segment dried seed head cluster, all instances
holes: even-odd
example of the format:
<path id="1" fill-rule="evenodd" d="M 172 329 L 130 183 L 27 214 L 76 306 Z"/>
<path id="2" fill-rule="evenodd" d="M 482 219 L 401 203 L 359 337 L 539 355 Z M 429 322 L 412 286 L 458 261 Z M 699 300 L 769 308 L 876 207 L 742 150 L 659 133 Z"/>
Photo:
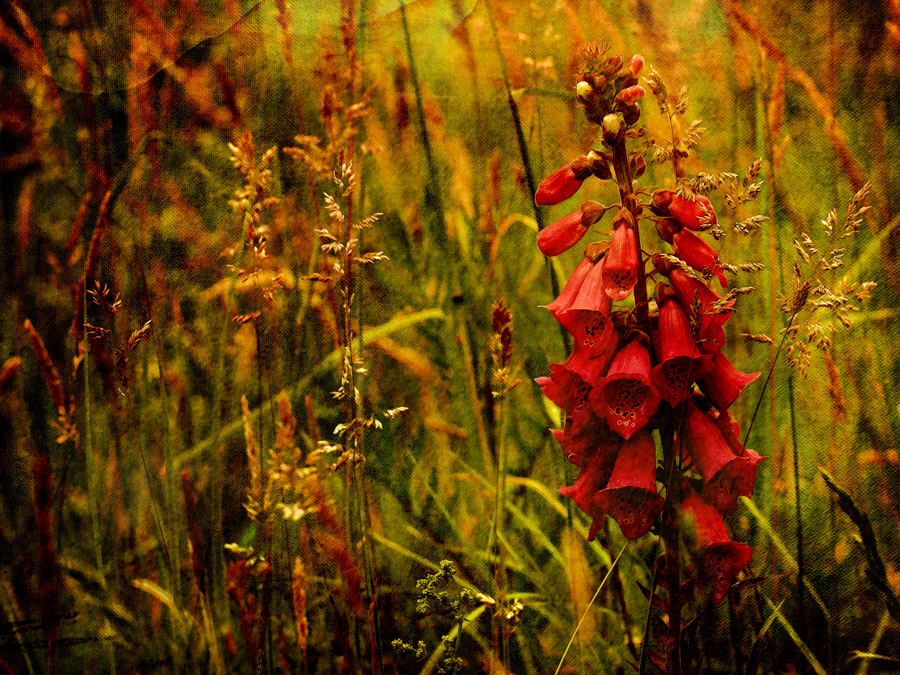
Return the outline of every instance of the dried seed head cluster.
<path id="1" fill-rule="evenodd" d="M 828 351 L 835 334 L 852 326 L 852 313 L 857 312 L 860 304 L 869 298 L 876 283 L 872 281 L 853 283 L 837 276 L 836 272 L 843 267 L 846 250 L 839 242 L 857 235 L 863 217 L 871 208 L 865 204 L 870 187 L 867 182 L 851 199 L 843 222 L 839 224 L 837 211 L 833 209 L 822 223 L 825 237 L 817 243 L 809 233 L 804 232 L 793 242 L 797 257 L 792 268 L 792 297 L 782 297 L 781 309 L 788 317 L 788 325 L 784 330 L 785 354 L 790 366 L 805 375 L 810 365 L 813 349 Z M 801 323 L 796 323 L 802 313 L 810 316 Z"/>

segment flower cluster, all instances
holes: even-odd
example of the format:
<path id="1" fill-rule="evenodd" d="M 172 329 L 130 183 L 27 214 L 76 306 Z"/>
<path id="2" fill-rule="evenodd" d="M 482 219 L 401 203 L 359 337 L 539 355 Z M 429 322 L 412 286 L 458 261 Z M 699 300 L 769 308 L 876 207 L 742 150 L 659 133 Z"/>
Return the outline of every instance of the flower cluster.
<path id="1" fill-rule="evenodd" d="M 546 307 L 572 337 L 574 345 L 565 363 L 551 365 L 549 376 L 536 379 L 546 396 L 566 412 L 564 429 L 552 431 L 568 459 L 580 470 L 574 484 L 559 489 L 593 519 L 589 534 L 591 540 L 610 515 L 630 540 L 648 533 L 664 509 L 672 509 L 672 520 L 689 537 L 703 576 L 710 578 L 714 601 L 721 601 L 736 576 L 753 555 L 749 546 L 731 541 L 723 519 L 736 510 L 738 496 L 748 496 L 753 492 L 760 455 L 743 447 L 729 407 L 747 385 L 760 375 L 739 372 L 721 351 L 725 343 L 724 327 L 734 309 L 734 292 L 721 296 L 712 285 L 729 286 L 716 250 L 701 235 L 717 223 L 713 204 L 705 197 L 658 189 L 647 202 L 632 183 L 646 168 L 639 152 L 629 154 L 625 139 L 638 137 L 639 103 L 644 91 L 636 82 L 644 60 L 637 55 L 628 63 L 597 48 L 588 51 L 576 92 L 589 120 L 601 126 L 603 143 L 545 178 L 535 196 L 539 205 L 558 204 L 573 196 L 590 176 L 617 182 L 621 203 L 608 208 L 591 200 L 539 233 L 538 246 L 547 255 L 557 255 L 575 246 L 608 211 L 615 211 L 610 238 L 590 244 L 559 296 Z M 660 250 L 648 256 L 641 244 L 641 223 L 654 223 Z M 647 284 L 656 283 L 650 297 Z"/>

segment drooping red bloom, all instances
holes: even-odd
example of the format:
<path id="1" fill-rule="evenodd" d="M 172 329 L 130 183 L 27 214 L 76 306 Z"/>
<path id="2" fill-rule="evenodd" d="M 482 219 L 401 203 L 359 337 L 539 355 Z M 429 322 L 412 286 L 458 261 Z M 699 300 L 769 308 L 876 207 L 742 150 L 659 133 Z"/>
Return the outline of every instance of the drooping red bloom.
<path id="1" fill-rule="evenodd" d="M 558 491 L 561 495 L 571 498 L 586 514 L 592 517 L 593 521 L 587 539 L 591 542 L 605 521 L 605 512 L 594 503 L 594 498 L 597 493 L 606 486 L 612 474 L 616 459 L 618 443 L 612 435 L 606 430 L 603 438 L 586 452 L 584 456 L 578 457 L 579 475 L 573 485 L 560 487 Z"/>
<path id="2" fill-rule="evenodd" d="M 688 401 L 685 406 L 683 432 L 682 453 L 688 452 L 695 469 L 700 473 L 704 480 L 703 496 L 720 512 L 727 516 L 736 510 L 738 496 L 750 496 L 755 485 L 757 470 L 757 465 L 762 458 L 755 451 L 739 448 L 742 453 L 736 454 L 735 449 L 724 437 L 716 424 L 714 419 L 696 407 L 692 401 Z"/>
<path id="3" fill-rule="evenodd" d="M 590 396 L 590 403 L 596 414 L 608 424 L 610 429 L 626 439 L 630 438 L 645 426 L 657 409 L 661 398 L 659 392 L 651 382 L 650 356 L 638 339 L 634 339 L 616 354 L 606 376 L 598 381 Z"/>
<path id="4" fill-rule="evenodd" d="M 584 467 L 586 458 L 592 454 L 598 446 L 608 442 L 612 437 L 608 430 L 595 415 L 589 403 L 589 396 L 592 389 L 578 374 L 559 364 L 552 364 L 551 369 L 551 376 L 537 379 L 547 397 L 562 408 L 567 413 L 564 429 L 551 432 L 559 443 L 567 459 L 577 466 Z"/>
<path id="5" fill-rule="evenodd" d="M 560 364 L 550 364 L 551 375 L 535 378 L 535 382 L 541 387 L 544 395 L 570 415 L 574 413 L 574 401 L 580 388 L 588 386 L 579 375 Z"/>
<path id="6" fill-rule="evenodd" d="M 566 283 L 560 295 L 549 304 L 543 307 L 549 310 L 554 317 L 558 319 L 558 315 L 569 308 L 575 300 L 585 280 L 596 264 L 588 258 L 582 258 L 582 259 Z"/>
<path id="7" fill-rule="evenodd" d="M 721 266 L 717 253 L 714 248 L 701 238 L 690 230 L 682 229 L 672 235 L 672 244 L 675 254 L 691 267 L 699 271 L 707 269 L 717 277 L 723 288 L 727 288 L 728 283 Z"/>
<path id="8" fill-rule="evenodd" d="M 736 369 L 720 351 L 712 355 L 712 368 L 699 381 L 699 387 L 718 410 L 723 411 L 727 409 L 740 394 L 746 386 L 758 378 L 761 373 L 744 373 Z"/>
<path id="9" fill-rule="evenodd" d="M 609 481 L 605 488 L 599 491 L 594 498 L 594 503 L 604 512 L 614 518 L 625 536 L 630 539 L 636 539 L 647 533 L 664 505 L 664 501 L 657 493 L 655 476 L 656 470 L 656 446 L 651 434 L 646 431 L 640 431 L 635 436 L 621 443 Z"/>
<path id="10" fill-rule="evenodd" d="M 554 172 L 542 180 L 535 195 L 535 201 L 538 206 L 553 205 L 558 204 L 574 195 L 581 186 L 586 177 L 590 175 L 590 171 L 582 171 L 580 166 L 573 168 L 573 163 L 569 163 Z"/>
<path id="11" fill-rule="evenodd" d="M 657 337 L 657 354 L 659 358 L 659 364 L 653 368 L 651 375 L 652 381 L 659 391 L 663 399 L 673 406 L 684 400 L 690 389 L 692 382 L 702 376 L 709 368 L 709 356 L 700 352 L 692 336 L 688 317 L 677 301 L 670 298 L 663 300 L 659 311 Z"/>
<path id="12" fill-rule="evenodd" d="M 705 196 L 699 195 L 695 197 L 695 201 L 682 197 L 670 190 L 658 190 L 652 195 L 651 210 L 657 215 L 670 217 L 676 219 L 682 226 L 695 231 L 702 231 L 708 229 L 718 221 L 711 203 Z"/>
<path id="13" fill-rule="evenodd" d="M 615 353 L 618 337 L 610 318 L 611 301 L 603 289 L 602 283 L 604 259 L 591 269 L 581 285 L 578 293 L 567 310 L 557 313 L 556 318 L 564 328 L 571 333 L 574 339 L 574 348 L 565 365 L 571 370 L 575 371 L 587 382 L 592 385 L 605 374 Z"/>
<path id="14" fill-rule="evenodd" d="M 722 517 L 716 509 L 701 498 L 692 488 L 688 487 L 686 496 L 681 505 L 682 528 L 693 529 L 696 552 L 701 557 L 703 573 L 711 585 L 713 601 L 717 604 L 724 599 L 736 576 L 752 559 L 752 548 L 748 545 L 732 541 Z"/>
<path id="15" fill-rule="evenodd" d="M 537 236 L 537 244 L 543 254 L 549 256 L 556 256 L 568 250 L 580 241 L 590 228 L 582 223 L 582 211 L 579 210 L 569 214 L 540 231 Z"/>
<path id="16" fill-rule="evenodd" d="M 639 260 L 634 230 L 628 223 L 633 220 L 630 214 L 626 209 L 622 209 L 613 221 L 615 229 L 610 241 L 610 247 L 604 259 L 603 285 L 607 295 L 614 301 L 620 301 L 628 297 L 636 283 L 639 264 Z"/>
<path id="17" fill-rule="evenodd" d="M 699 346 L 705 353 L 713 353 L 720 350 L 725 345 L 725 337 L 723 327 L 731 316 L 730 312 L 715 312 L 711 307 L 722 298 L 704 282 L 689 275 L 682 270 L 675 267 L 668 274 L 669 283 L 673 287 L 682 306 L 693 311 L 695 303 L 699 303 L 700 319 Z M 725 304 L 727 308 L 731 308 L 734 304 L 733 300 Z"/>

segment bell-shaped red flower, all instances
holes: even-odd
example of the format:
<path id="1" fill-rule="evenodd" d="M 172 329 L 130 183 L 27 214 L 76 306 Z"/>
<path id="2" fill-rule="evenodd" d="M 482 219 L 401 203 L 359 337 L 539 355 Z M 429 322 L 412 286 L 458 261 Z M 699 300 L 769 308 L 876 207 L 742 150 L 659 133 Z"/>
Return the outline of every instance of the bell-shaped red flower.
<path id="1" fill-rule="evenodd" d="M 720 351 L 712 355 L 712 368 L 698 382 L 701 390 L 719 411 L 725 411 L 740 394 L 746 386 L 758 378 L 761 373 L 744 373 L 736 369 Z"/>
<path id="2" fill-rule="evenodd" d="M 541 387 L 545 396 L 562 409 L 569 415 L 573 414 L 574 401 L 582 388 L 588 386 L 579 375 L 560 364 L 550 364 L 551 375 L 535 378 L 535 382 Z"/>
<path id="3" fill-rule="evenodd" d="M 722 434 L 713 418 L 700 410 L 689 400 L 685 406 L 683 431 L 682 454 L 688 453 L 695 468 L 704 479 L 703 496 L 720 512 L 727 516 L 737 510 L 737 496 L 750 496 L 754 488 L 757 474 L 757 465 L 762 458 L 755 451 L 739 448 L 742 452 L 736 455 L 735 450 Z"/>
<path id="4" fill-rule="evenodd" d="M 610 247 L 604 259 L 603 286 L 608 296 L 615 301 L 620 301 L 628 297 L 636 283 L 639 264 L 639 259 L 634 231 L 629 223 L 633 222 L 632 216 L 626 209 L 622 209 L 613 221 L 615 229 L 610 241 Z"/>
<path id="5" fill-rule="evenodd" d="M 559 313 L 556 318 L 574 337 L 574 348 L 565 365 L 571 370 L 575 371 L 587 382 L 592 385 L 605 374 L 615 353 L 618 337 L 610 317 L 611 301 L 603 289 L 602 284 L 604 258 L 601 262 L 595 265 L 587 275 L 578 292 L 568 309 Z"/>
<path id="6" fill-rule="evenodd" d="M 652 381 L 659 391 L 663 399 L 673 406 L 685 399 L 694 381 L 706 373 L 709 368 L 709 356 L 700 352 L 695 343 L 687 315 L 676 300 L 669 298 L 662 301 L 659 313 L 656 340 L 659 363 L 651 372 Z"/>
<path id="7" fill-rule="evenodd" d="M 590 173 L 586 157 L 579 157 L 554 172 L 542 180 L 535 195 L 535 201 L 538 206 L 559 204 L 574 195 Z"/>
<path id="8" fill-rule="evenodd" d="M 584 282 L 588 275 L 596 264 L 588 258 L 582 258 L 569 278 L 560 294 L 555 300 L 544 307 L 548 309 L 554 317 L 558 319 L 559 314 L 569 308 L 575 300 Z"/>
<path id="9" fill-rule="evenodd" d="M 669 283 L 675 291 L 680 303 L 688 312 L 692 312 L 696 309 L 700 311 L 699 347 L 705 352 L 711 354 L 720 350 L 725 345 L 725 337 L 723 327 L 731 316 L 731 312 L 715 312 L 712 306 L 722 298 L 706 283 L 693 277 L 676 267 L 671 267 L 668 272 L 662 272 L 667 275 Z M 734 301 L 726 303 L 725 309 L 733 307 Z"/>
<path id="10" fill-rule="evenodd" d="M 688 487 L 686 496 L 681 505 L 682 527 L 693 531 L 694 537 L 695 551 L 700 557 L 702 563 L 701 568 L 703 575 L 711 586 L 713 601 L 717 604 L 724 599 L 736 576 L 752 559 L 752 548 L 745 544 L 732 541 L 722 517 L 714 507 L 704 501 L 692 488 Z"/>
<path id="11" fill-rule="evenodd" d="M 682 229 L 672 235 L 672 244 L 675 254 L 691 267 L 699 271 L 707 269 L 717 277 L 723 288 L 728 287 L 728 282 L 723 272 L 717 253 L 714 248 L 692 231 L 686 229 Z"/>
<path id="12" fill-rule="evenodd" d="M 537 244 L 542 253 L 547 256 L 556 256 L 570 249 L 582 239 L 590 228 L 582 224 L 582 211 L 579 210 L 569 214 L 551 225 L 542 229 L 537 236 Z"/>
<path id="13" fill-rule="evenodd" d="M 561 495 L 571 498 L 587 515 L 591 516 L 593 520 L 588 537 L 589 542 L 593 539 L 605 521 L 605 512 L 594 503 L 594 498 L 597 493 L 606 486 L 612 474 L 617 454 L 617 442 L 607 430 L 606 435 L 602 441 L 591 448 L 585 456 L 578 458 L 581 459 L 579 476 L 573 485 L 560 487 L 558 491 Z"/>
<path id="14" fill-rule="evenodd" d="M 598 381 L 589 398 L 592 407 L 596 414 L 608 424 L 610 429 L 626 439 L 643 429 L 657 409 L 661 398 L 659 392 L 651 382 L 650 356 L 638 339 L 634 339 L 616 354 L 605 377 Z"/>
<path id="15" fill-rule="evenodd" d="M 670 190 L 659 190 L 653 193 L 650 208 L 655 214 L 676 219 L 682 226 L 695 231 L 702 231 L 708 229 L 718 221 L 711 203 L 705 196 L 697 195 L 694 201 L 678 195 Z"/>
<path id="16" fill-rule="evenodd" d="M 647 533 L 664 505 L 664 501 L 657 493 L 655 476 L 656 470 L 656 446 L 651 434 L 646 431 L 641 431 L 631 438 L 621 443 L 610 478 L 605 488 L 599 491 L 594 498 L 594 504 L 616 520 L 624 535 L 630 539 L 636 539 Z"/>

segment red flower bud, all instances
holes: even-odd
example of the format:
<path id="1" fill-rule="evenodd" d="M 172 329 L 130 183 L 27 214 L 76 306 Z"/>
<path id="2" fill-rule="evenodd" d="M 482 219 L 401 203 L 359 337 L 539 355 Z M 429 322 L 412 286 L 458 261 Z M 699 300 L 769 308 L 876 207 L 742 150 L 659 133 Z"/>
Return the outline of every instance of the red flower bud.
<path id="1" fill-rule="evenodd" d="M 538 206 L 559 204 L 575 194 L 581 186 L 586 176 L 577 177 L 571 163 L 562 167 L 545 178 L 540 184 L 535 196 L 535 201 Z"/>
<path id="2" fill-rule="evenodd" d="M 555 222 L 538 233 L 537 240 L 538 247 L 544 255 L 555 256 L 567 251 L 581 240 L 589 228 L 582 224 L 582 211 L 576 211 Z"/>
<path id="3" fill-rule="evenodd" d="M 709 199 L 699 194 L 694 202 L 674 194 L 672 199 L 668 206 L 669 214 L 687 228 L 696 231 L 702 231 L 708 229 L 717 222 L 717 218 Z"/>
<path id="4" fill-rule="evenodd" d="M 617 98 L 627 106 L 633 105 L 644 95 L 645 91 L 642 86 L 634 85 L 624 89 L 618 93 Z"/>
<path id="5" fill-rule="evenodd" d="M 705 241 L 689 230 L 683 229 L 673 235 L 672 244 L 675 254 L 693 268 L 699 271 L 706 269 L 712 272 L 718 279 L 723 288 L 727 288 L 728 283 L 720 265 L 717 252 Z"/>
<path id="6" fill-rule="evenodd" d="M 642 56 L 635 54 L 632 58 L 627 66 L 628 71 L 633 75 L 631 76 L 637 77 L 641 71 L 644 64 L 644 60 Z"/>

